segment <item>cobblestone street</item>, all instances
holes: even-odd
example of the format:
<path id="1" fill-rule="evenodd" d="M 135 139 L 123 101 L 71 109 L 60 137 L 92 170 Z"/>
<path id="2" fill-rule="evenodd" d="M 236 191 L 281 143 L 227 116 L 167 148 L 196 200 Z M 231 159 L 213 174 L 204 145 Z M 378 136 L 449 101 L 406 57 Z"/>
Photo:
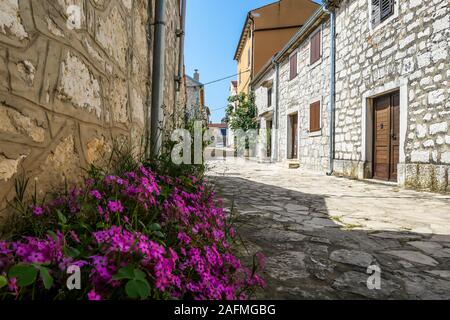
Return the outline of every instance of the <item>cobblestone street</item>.
<path id="1" fill-rule="evenodd" d="M 208 175 L 222 197 L 227 208 L 233 208 L 245 246 L 239 254 L 250 264 L 254 253 L 261 251 L 267 258 L 265 277 L 268 287 L 259 293 L 258 298 L 279 299 L 450 299 L 450 196 L 405 190 L 394 186 L 311 174 L 274 165 L 240 160 L 210 161 Z M 371 265 L 378 265 L 381 270 L 381 289 L 369 290 L 367 286 L 367 268 Z"/>

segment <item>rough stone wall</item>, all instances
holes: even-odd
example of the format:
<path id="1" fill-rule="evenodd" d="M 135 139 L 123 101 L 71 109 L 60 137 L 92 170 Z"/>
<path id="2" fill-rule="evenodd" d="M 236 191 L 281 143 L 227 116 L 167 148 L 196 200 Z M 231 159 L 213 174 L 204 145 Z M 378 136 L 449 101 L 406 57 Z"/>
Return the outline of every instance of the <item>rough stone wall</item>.
<path id="1" fill-rule="evenodd" d="M 164 123 L 163 127 L 165 140 L 169 138 L 175 128 L 180 128 L 184 126 L 184 122 L 186 99 L 184 88 L 182 87 L 177 91 L 175 78 L 178 76 L 179 63 L 180 41 L 177 32 L 181 27 L 180 13 L 178 0 L 170 0 L 166 2 L 166 40 L 165 63 L 164 96 Z"/>
<path id="2" fill-rule="evenodd" d="M 287 158 L 288 146 L 290 142 L 288 121 L 291 114 L 298 112 L 298 135 L 299 139 L 298 143 L 299 147 L 298 154 L 301 168 L 324 173 L 329 169 L 329 114 L 328 107 L 329 103 L 330 87 L 330 36 L 329 21 L 327 20 L 320 25 L 322 37 L 321 41 L 322 47 L 322 56 L 320 60 L 312 65 L 310 65 L 310 42 L 308 37 L 296 48 L 297 52 L 297 64 L 298 76 L 292 80 L 289 80 L 290 74 L 290 68 L 289 59 L 285 59 L 280 65 L 280 85 L 279 90 L 280 94 L 279 107 L 280 116 L 279 123 L 280 128 L 279 133 L 280 144 L 279 151 L 279 159 L 284 162 Z M 317 132 L 309 132 L 310 122 L 310 104 L 317 101 L 321 101 L 321 131 Z"/>
<path id="3" fill-rule="evenodd" d="M 186 115 L 189 120 L 202 119 L 201 109 L 201 91 L 203 89 L 197 82 L 193 81 L 190 77 L 186 77 L 186 93 L 187 91 L 186 98 Z"/>
<path id="4" fill-rule="evenodd" d="M 144 133 L 145 107 L 148 96 L 149 74 L 149 49 L 147 45 L 147 1 L 114 0 L 0 0 L 0 208 L 4 206 L 5 198 L 12 195 L 14 180 L 22 171 L 36 183 L 40 196 L 63 184 L 66 179 L 70 182 L 78 182 L 82 174 L 82 168 L 101 160 L 102 155 L 109 151 L 115 138 L 127 139 L 139 147 Z M 81 28 L 70 29 L 67 23 L 69 5 L 78 5 L 81 11 Z"/>
<path id="5" fill-rule="evenodd" d="M 347 1 L 342 3 L 337 11 L 337 18 L 336 105 L 336 171 L 341 174 L 360 178 L 367 177 L 371 164 L 366 148 L 368 142 L 364 140 L 365 133 L 363 127 L 366 99 L 373 94 L 380 94 L 387 90 L 400 89 L 401 123 L 401 141 L 405 141 L 400 151 L 399 182 L 415 188 L 449 191 L 450 137 L 450 92 L 448 81 L 450 74 L 449 50 L 450 44 L 450 8 L 447 0 L 412 0 L 398 1 L 398 16 L 373 31 L 370 30 L 368 0 Z"/>

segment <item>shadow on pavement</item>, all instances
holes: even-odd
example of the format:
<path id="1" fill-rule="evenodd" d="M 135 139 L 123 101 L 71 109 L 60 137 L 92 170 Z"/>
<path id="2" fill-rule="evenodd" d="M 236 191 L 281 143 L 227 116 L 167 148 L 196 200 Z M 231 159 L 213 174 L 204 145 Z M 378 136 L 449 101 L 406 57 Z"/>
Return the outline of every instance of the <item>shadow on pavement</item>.
<path id="1" fill-rule="evenodd" d="M 240 235 L 244 241 L 245 246 L 239 246 L 238 253 L 246 264 L 251 264 L 254 253 L 261 252 L 266 256 L 266 270 L 263 274 L 268 286 L 258 294 L 258 298 L 265 299 L 450 299 L 450 235 L 419 234 L 405 231 L 362 230 L 361 226 L 343 225 L 329 216 L 325 197 L 314 194 L 309 194 L 252 181 L 238 177 L 216 176 L 211 178 L 224 202 L 226 208 L 234 207 Z M 372 275 L 367 273 L 369 266 L 378 266 L 381 271 L 381 289 L 369 289 L 367 285 L 368 278 Z M 376 285 L 375 277 L 371 277 L 369 282 Z"/>

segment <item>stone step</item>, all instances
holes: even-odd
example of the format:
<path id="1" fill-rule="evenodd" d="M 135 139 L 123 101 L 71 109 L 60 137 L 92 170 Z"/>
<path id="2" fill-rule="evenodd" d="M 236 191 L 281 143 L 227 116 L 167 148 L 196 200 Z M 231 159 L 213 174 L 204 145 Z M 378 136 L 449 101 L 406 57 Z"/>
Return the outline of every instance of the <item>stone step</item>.
<path id="1" fill-rule="evenodd" d="M 296 169 L 300 168 L 300 163 L 297 161 L 291 161 L 287 162 L 287 165 L 289 169 Z"/>

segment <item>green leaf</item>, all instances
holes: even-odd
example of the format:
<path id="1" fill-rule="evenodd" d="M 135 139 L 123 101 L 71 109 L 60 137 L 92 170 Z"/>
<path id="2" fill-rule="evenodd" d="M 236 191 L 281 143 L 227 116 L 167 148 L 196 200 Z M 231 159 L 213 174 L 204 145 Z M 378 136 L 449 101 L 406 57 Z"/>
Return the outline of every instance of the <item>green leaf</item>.
<path id="1" fill-rule="evenodd" d="M 129 281 L 126 285 L 125 290 L 128 296 L 129 297 L 135 299 L 139 298 L 144 299 L 148 298 L 150 294 L 150 287 L 147 281 L 145 280 L 134 279 Z"/>
<path id="2" fill-rule="evenodd" d="M 8 281 L 6 277 L 2 276 L 0 276 L 0 288 L 1 288 L 5 287 L 8 283 Z"/>
<path id="3" fill-rule="evenodd" d="M 113 280 L 133 279 L 135 278 L 135 276 L 134 267 L 130 265 L 129 266 L 119 269 L 118 273 L 117 274 L 113 276 Z"/>
<path id="4" fill-rule="evenodd" d="M 57 241 L 59 240 L 57 235 L 54 231 L 50 230 L 48 230 L 47 233 L 48 234 L 52 237 L 53 240 Z"/>
<path id="5" fill-rule="evenodd" d="M 76 258 L 80 255 L 80 251 L 78 249 L 71 247 L 65 247 L 63 250 L 65 255 L 69 256 L 73 258 Z"/>
<path id="6" fill-rule="evenodd" d="M 150 224 L 149 229 L 152 231 L 157 231 L 161 230 L 161 226 L 157 223 L 155 223 L 151 225 Z"/>
<path id="7" fill-rule="evenodd" d="M 59 209 L 57 212 L 59 220 L 61 224 L 65 224 L 67 223 L 67 219 L 64 215 Z"/>
<path id="8" fill-rule="evenodd" d="M 44 284 L 45 289 L 49 290 L 53 285 L 54 281 L 53 277 L 50 274 L 48 269 L 44 267 L 41 266 L 39 269 L 40 269 L 40 276 Z"/>
<path id="9" fill-rule="evenodd" d="M 165 238 L 165 234 L 160 231 L 156 231 L 155 233 L 157 237 L 158 236 L 160 238 Z"/>
<path id="10" fill-rule="evenodd" d="M 30 265 L 18 265 L 11 267 L 8 274 L 9 278 L 16 278 L 17 280 L 17 285 L 20 287 L 25 287 L 30 285 L 34 283 L 36 279 L 37 275 L 37 270 L 34 266 Z"/>
<path id="11" fill-rule="evenodd" d="M 142 270 L 138 269 L 134 269 L 134 278 L 138 280 L 142 280 L 145 281 L 146 279 L 146 275 Z"/>

